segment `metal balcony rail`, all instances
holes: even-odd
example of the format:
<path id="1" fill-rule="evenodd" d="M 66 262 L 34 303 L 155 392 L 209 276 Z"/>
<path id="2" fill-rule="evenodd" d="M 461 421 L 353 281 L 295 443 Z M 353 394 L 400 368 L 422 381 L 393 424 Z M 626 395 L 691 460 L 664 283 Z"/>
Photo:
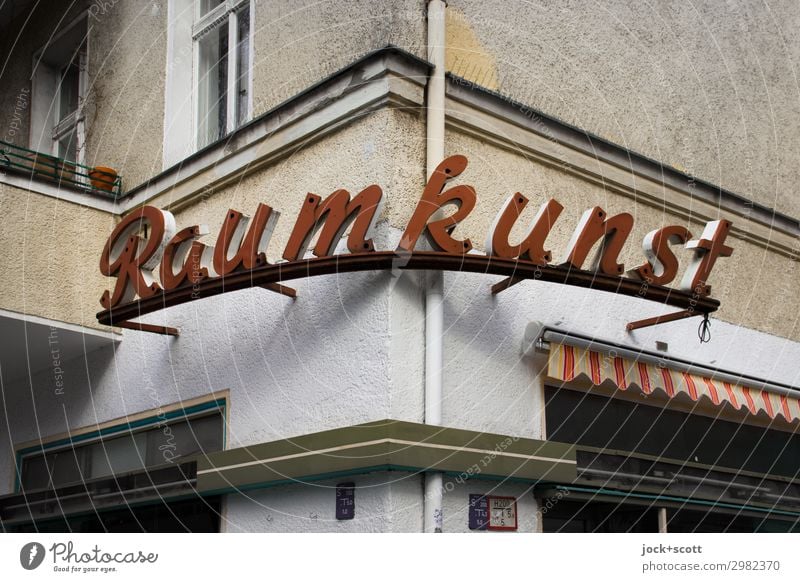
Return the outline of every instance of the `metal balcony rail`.
<path id="1" fill-rule="evenodd" d="M 113 199 L 119 197 L 121 193 L 122 180 L 121 176 L 103 169 L 91 167 L 32 150 L 0 140 L 0 169 L 5 168 L 14 172 L 72 187 L 97 195 Z"/>

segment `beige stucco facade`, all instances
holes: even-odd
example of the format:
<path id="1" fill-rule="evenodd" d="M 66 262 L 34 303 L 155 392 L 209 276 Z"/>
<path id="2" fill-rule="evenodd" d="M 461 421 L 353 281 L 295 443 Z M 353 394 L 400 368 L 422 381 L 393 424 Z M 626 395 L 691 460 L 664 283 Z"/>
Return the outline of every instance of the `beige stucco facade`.
<path id="1" fill-rule="evenodd" d="M 62 322 L 98 328 L 95 316 L 100 307 L 99 299 L 106 284 L 103 277 L 98 277 L 99 254 L 108 232 L 116 223 L 116 217 L 104 211 L 49 197 L 0 183 L 0 211 L 3 217 L 3 227 L 0 231 L 0 244 L 5 251 L 0 259 L 0 265 L 6 274 L 0 287 L 0 308 L 22 314 L 29 314 Z"/>
<path id="2" fill-rule="evenodd" d="M 497 91 L 640 153 L 795 217 L 800 213 L 800 200 L 796 195 L 800 126 L 796 64 L 800 51 L 797 5 L 790 1 L 756 5 L 748 2 L 720 3 L 715 1 L 634 3 L 623 0 L 589 4 L 581 1 L 533 3 L 522 0 L 507 1 L 502 8 L 480 0 L 451 0 L 447 9 L 461 25 L 449 38 L 462 60 L 455 73 L 476 80 L 498 78 Z M 466 53 L 475 54 L 470 63 Z"/>

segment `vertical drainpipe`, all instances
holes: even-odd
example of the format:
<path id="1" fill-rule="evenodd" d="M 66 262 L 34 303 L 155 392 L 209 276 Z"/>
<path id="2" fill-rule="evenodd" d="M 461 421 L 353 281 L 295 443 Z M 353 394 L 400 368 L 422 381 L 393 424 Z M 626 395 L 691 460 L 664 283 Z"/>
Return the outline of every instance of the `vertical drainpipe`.
<path id="1" fill-rule="evenodd" d="M 426 174 L 429 178 L 437 166 L 444 158 L 445 109 L 445 12 L 446 2 L 442 0 L 428 0 L 427 11 L 427 40 L 429 61 L 434 65 L 427 84 L 426 106 Z M 443 340 L 444 315 L 443 306 L 443 275 L 441 271 L 428 271 L 426 275 L 425 316 L 425 424 L 441 425 L 442 419 Z M 426 472 L 425 477 L 424 532 L 442 533 L 443 511 L 443 477 L 441 472 Z"/>

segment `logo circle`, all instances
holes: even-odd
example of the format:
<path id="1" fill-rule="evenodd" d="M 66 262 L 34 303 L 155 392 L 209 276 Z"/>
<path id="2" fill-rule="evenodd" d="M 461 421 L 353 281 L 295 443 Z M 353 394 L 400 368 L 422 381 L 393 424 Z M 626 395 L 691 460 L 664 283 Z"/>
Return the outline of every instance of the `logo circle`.
<path id="1" fill-rule="evenodd" d="M 23 546 L 20 552 L 20 562 L 23 568 L 27 570 L 32 570 L 41 565 L 45 557 L 45 549 L 43 545 L 37 542 L 29 542 Z"/>

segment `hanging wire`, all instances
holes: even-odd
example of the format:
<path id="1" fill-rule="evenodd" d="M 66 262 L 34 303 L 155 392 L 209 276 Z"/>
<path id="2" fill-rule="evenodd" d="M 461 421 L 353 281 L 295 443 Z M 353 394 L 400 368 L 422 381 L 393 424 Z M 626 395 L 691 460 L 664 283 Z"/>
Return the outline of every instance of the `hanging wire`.
<path id="1" fill-rule="evenodd" d="M 710 323 L 709 317 L 707 313 L 703 315 L 703 319 L 700 323 L 698 329 L 698 336 L 701 344 L 709 342 L 711 340 Z"/>

